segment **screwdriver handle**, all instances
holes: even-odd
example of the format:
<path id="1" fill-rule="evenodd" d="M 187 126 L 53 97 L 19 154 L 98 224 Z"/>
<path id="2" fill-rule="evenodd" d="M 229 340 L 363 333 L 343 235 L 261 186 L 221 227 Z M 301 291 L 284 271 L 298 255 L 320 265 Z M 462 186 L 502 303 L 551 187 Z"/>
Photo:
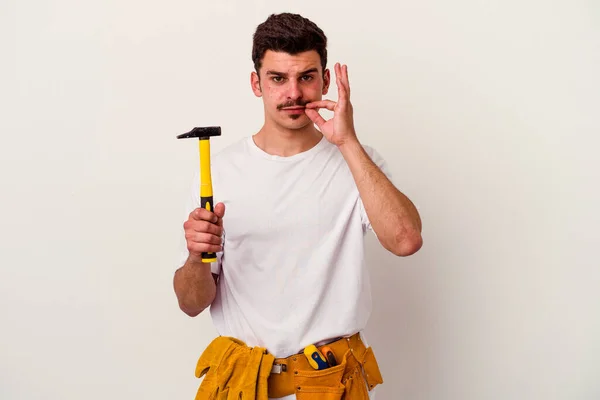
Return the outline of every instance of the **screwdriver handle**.
<path id="1" fill-rule="evenodd" d="M 319 351 L 315 345 L 309 345 L 304 349 L 304 353 L 308 360 L 311 367 L 317 370 L 321 370 L 324 369 L 329 368 L 327 361 L 324 357 Z"/>
<path id="2" fill-rule="evenodd" d="M 336 366 L 337 365 L 337 361 L 333 352 L 329 347 L 326 346 L 321 348 L 321 352 L 325 357 L 330 367 Z"/>

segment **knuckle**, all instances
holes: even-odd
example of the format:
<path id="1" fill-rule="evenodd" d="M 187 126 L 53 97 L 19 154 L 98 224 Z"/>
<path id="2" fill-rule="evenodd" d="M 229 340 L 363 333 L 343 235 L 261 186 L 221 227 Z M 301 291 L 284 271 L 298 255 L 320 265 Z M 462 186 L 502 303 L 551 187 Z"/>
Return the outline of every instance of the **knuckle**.
<path id="1" fill-rule="evenodd" d="M 198 242 L 201 243 L 210 243 L 209 239 L 206 234 L 207 233 L 199 233 L 198 236 Z"/>
<path id="2" fill-rule="evenodd" d="M 205 251 L 204 247 L 205 247 L 203 244 L 199 243 L 192 243 L 189 247 L 189 249 L 190 253 L 194 253 L 198 254 L 203 252 Z"/>
<path id="3" fill-rule="evenodd" d="M 184 230 L 186 234 L 193 234 L 193 233 L 195 230 L 195 224 L 192 222 L 191 222 L 184 226 Z"/>
<path id="4" fill-rule="evenodd" d="M 195 252 L 195 246 L 193 242 L 189 241 L 187 241 L 187 248 L 190 253 Z"/>

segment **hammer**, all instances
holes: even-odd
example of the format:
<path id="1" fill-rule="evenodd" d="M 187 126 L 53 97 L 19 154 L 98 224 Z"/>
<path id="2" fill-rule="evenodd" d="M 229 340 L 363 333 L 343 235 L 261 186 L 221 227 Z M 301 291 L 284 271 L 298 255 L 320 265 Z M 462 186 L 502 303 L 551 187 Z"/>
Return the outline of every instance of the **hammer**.
<path id="1" fill-rule="evenodd" d="M 210 149 L 210 136 L 221 136 L 221 128 L 217 126 L 212 127 L 195 127 L 189 132 L 177 136 L 178 139 L 187 138 L 199 138 L 199 144 L 200 178 L 200 203 L 201 207 L 209 211 L 213 212 L 214 208 L 213 199 L 213 192 L 211 176 Z M 201 258 L 203 263 L 217 262 L 216 254 L 212 252 L 203 252 Z"/>

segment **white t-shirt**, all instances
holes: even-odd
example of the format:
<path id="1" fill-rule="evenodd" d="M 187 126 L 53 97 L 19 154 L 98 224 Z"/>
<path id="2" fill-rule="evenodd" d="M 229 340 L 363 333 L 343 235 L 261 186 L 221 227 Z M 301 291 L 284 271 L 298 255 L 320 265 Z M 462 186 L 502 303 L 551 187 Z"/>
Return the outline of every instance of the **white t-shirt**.
<path id="1" fill-rule="evenodd" d="M 225 203 L 223 251 L 211 268 L 219 277 L 216 297 L 209 310 L 219 335 L 236 337 L 250 346 L 264 347 L 277 358 L 301 352 L 308 344 L 353 334 L 364 329 L 371 312 L 371 288 L 364 258 L 364 236 L 370 227 L 357 187 L 347 164 L 338 148 L 323 137 L 319 143 L 307 151 L 288 157 L 270 155 L 258 148 L 251 137 L 246 137 L 211 157 L 214 204 Z M 199 206 L 199 179 L 196 175 L 185 216 Z M 384 161 L 378 153 L 368 146 L 363 146 L 375 163 L 390 177 Z M 187 260 L 188 252 L 183 239 L 180 266 Z"/>

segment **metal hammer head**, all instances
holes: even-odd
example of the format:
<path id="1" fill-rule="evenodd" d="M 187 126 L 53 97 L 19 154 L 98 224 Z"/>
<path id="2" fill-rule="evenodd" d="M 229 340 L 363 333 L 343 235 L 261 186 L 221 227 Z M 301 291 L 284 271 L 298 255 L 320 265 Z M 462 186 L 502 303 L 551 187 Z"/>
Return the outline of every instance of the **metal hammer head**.
<path id="1" fill-rule="evenodd" d="M 213 136 L 221 136 L 221 128 L 217 126 L 211 127 L 194 127 L 191 131 L 177 136 L 178 139 L 187 138 L 192 138 L 207 139 Z"/>

